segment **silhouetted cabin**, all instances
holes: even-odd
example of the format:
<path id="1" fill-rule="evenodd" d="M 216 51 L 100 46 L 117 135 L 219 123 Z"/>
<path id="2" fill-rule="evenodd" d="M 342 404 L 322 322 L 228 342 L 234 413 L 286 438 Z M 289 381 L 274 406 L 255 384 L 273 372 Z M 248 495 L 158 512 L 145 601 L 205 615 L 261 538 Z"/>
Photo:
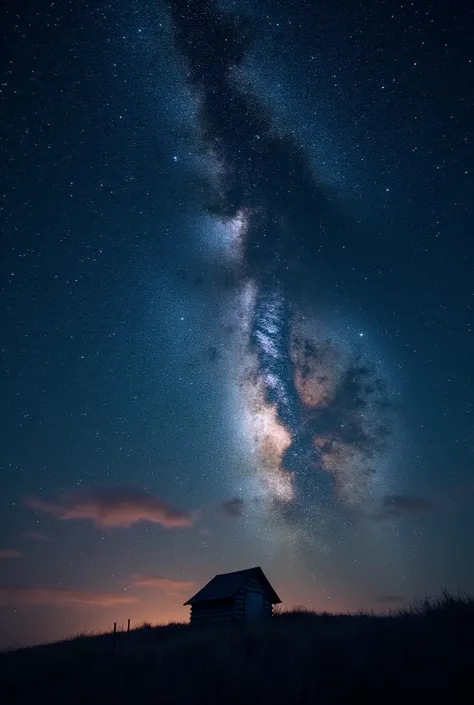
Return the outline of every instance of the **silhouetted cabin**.
<path id="1" fill-rule="evenodd" d="M 259 566 L 249 569 L 217 575 L 184 604 L 191 607 L 190 621 L 194 625 L 234 621 L 238 622 L 271 618 L 274 605 L 282 602 Z"/>

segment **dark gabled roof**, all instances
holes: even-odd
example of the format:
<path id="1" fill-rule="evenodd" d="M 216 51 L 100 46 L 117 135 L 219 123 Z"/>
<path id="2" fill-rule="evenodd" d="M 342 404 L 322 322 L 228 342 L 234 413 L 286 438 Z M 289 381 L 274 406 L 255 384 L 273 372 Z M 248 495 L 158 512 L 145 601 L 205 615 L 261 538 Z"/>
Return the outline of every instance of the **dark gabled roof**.
<path id="1" fill-rule="evenodd" d="M 184 605 L 192 605 L 197 603 L 229 598 L 233 597 L 242 586 L 250 579 L 255 577 L 264 583 L 270 595 L 273 605 L 282 602 L 259 566 L 249 569 L 223 574 L 217 575 L 211 580 L 197 593 L 187 601 Z"/>

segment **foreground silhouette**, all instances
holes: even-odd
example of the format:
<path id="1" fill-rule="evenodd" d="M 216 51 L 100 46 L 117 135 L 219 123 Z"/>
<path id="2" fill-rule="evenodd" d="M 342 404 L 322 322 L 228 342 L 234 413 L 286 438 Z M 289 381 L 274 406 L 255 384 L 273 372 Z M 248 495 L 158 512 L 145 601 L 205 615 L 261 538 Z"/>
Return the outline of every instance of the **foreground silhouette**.
<path id="1" fill-rule="evenodd" d="M 335 615 L 298 611 L 279 614 L 267 623 L 231 627 L 197 628 L 178 624 L 161 627 L 144 626 L 131 632 L 118 634 L 112 651 L 112 635 L 81 636 L 64 642 L 0 654 L 1 703 L 68 703 L 135 704 L 161 703 L 169 705 L 256 703 L 263 705 L 310 703 L 401 703 L 474 702 L 474 598 L 454 597 L 444 592 L 441 599 L 423 601 L 389 616 L 359 614 Z"/>

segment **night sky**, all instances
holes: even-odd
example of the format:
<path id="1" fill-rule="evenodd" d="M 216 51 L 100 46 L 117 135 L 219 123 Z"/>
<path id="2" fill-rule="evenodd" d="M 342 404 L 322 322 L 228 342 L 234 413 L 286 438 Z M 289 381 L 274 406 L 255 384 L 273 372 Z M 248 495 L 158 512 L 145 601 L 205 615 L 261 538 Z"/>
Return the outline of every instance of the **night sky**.
<path id="1" fill-rule="evenodd" d="M 215 574 L 260 565 L 288 608 L 386 611 L 442 589 L 474 591 L 474 158 L 474 15 L 468 3 L 325 0 L 140 0 L 47 2 L 3 3 L 1 82 L 1 383 L 0 647 L 30 644 L 132 621 L 168 622 L 189 617 L 182 603 Z"/>

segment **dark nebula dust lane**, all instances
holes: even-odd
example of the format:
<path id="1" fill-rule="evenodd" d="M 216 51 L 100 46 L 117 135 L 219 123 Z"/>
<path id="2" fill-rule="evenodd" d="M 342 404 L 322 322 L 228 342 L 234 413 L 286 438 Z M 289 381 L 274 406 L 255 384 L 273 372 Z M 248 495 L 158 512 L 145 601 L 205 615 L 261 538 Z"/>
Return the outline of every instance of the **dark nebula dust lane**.
<path id="1" fill-rule="evenodd" d="M 244 268 L 242 273 L 269 284 L 273 279 L 295 288 L 304 271 L 304 258 L 320 245 L 326 231 L 321 227 L 316 243 L 314 239 L 314 224 L 327 219 L 337 221 L 340 215 L 331 203 L 323 183 L 317 183 L 306 154 L 292 136 L 278 133 L 268 109 L 252 91 L 244 77 L 243 64 L 252 41 L 252 30 L 238 15 L 221 12 L 217 3 L 206 0 L 200 3 L 169 2 L 177 49 L 184 59 L 187 79 L 199 97 L 199 127 L 203 148 L 214 158 L 219 170 L 218 186 L 209 191 L 207 208 L 219 218 L 229 219 L 244 211 L 248 218 L 244 247 Z"/>

